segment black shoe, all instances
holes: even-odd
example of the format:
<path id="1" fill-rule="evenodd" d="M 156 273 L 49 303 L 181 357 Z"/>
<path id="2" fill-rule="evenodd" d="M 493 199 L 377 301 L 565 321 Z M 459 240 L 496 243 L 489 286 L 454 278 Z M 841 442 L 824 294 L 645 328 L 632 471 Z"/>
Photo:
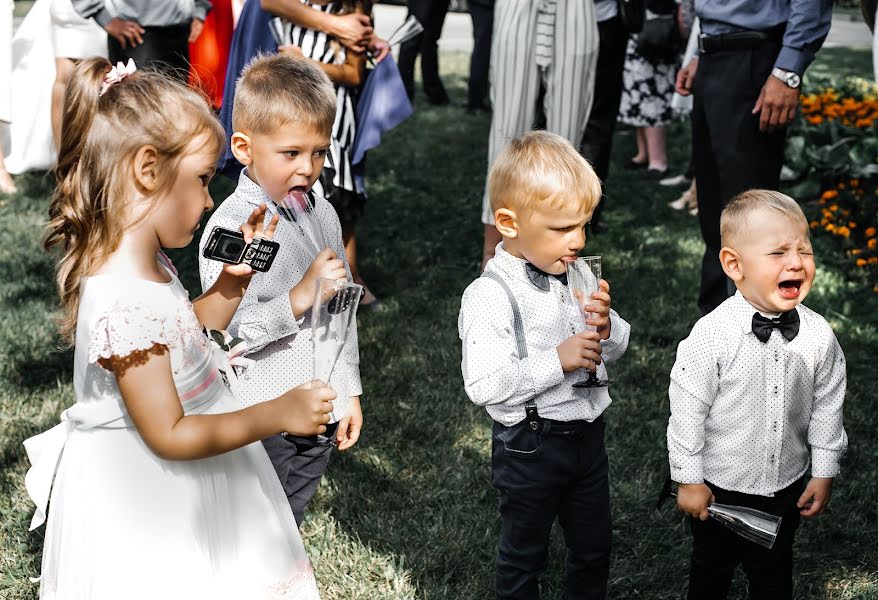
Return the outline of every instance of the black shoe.
<path id="1" fill-rule="evenodd" d="M 442 106 L 450 104 L 450 99 L 446 92 L 441 94 L 427 95 L 427 100 L 429 104 L 437 106 Z"/>
<path id="2" fill-rule="evenodd" d="M 649 178 L 658 180 L 664 178 L 667 174 L 669 169 L 667 167 L 663 169 L 648 168 L 646 173 Z"/>
<path id="3" fill-rule="evenodd" d="M 645 162 L 639 162 L 632 159 L 624 166 L 625 170 L 642 170 L 648 168 L 648 162 L 644 161 Z"/>
<path id="4" fill-rule="evenodd" d="M 467 114 L 474 115 L 480 112 L 483 112 L 489 114 L 492 112 L 491 106 L 484 102 L 477 104 L 473 104 L 467 103 L 463 105 L 463 107 Z"/>

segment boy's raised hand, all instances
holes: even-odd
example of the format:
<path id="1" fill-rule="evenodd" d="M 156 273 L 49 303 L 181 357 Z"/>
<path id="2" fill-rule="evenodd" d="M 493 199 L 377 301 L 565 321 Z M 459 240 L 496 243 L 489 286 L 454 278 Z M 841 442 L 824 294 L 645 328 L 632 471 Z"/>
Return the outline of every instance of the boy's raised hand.
<path id="1" fill-rule="evenodd" d="M 713 503 L 715 499 L 713 494 L 709 487 L 703 483 L 697 484 L 680 484 L 678 488 L 677 497 L 677 509 L 692 517 L 705 521 L 709 518 L 708 506 Z"/>
<path id="2" fill-rule="evenodd" d="M 816 517 L 824 511 L 830 501 L 833 478 L 826 478 L 812 477 L 804 490 L 797 503 L 801 516 L 808 518 Z"/>
<path id="3" fill-rule="evenodd" d="M 572 336 L 560 344 L 557 349 L 562 368 L 565 373 L 571 372 L 581 368 L 597 371 L 597 366 L 601 361 L 601 355 L 600 333 L 593 331 L 585 331 Z"/>
<path id="4" fill-rule="evenodd" d="M 290 303 L 294 316 L 298 318 L 313 305 L 317 279 L 346 280 L 347 274 L 343 261 L 337 257 L 335 251 L 327 247 L 319 252 L 301 280 L 290 292 Z"/>
<path id="5" fill-rule="evenodd" d="M 304 384 L 290 390 L 274 400 L 279 412 L 278 417 L 283 431 L 292 434 L 302 436 L 309 436 L 324 433 L 330 420 L 330 414 L 333 409 L 332 400 L 336 398 L 336 394 L 334 390 L 323 382 L 315 380 Z"/>
<path id="6" fill-rule="evenodd" d="M 256 236 L 271 240 L 276 230 L 279 220 L 279 216 L 275 215 L 266 226 L 264 222 L 264 216 L 267 210 L 267 205 L 263 203 L 252 211 L 246 222 L 240 226 L 240 230 L 244 236 L 244 239 L 247 244 L 251 243 Z M 234 265 L 230 264 L 224 265 L 223 272 L 228 275 L 249 280 L 254 272 L 251 266 L 243 263 Z"/>
<path id="7" fill-rule="evenodd" d="M 608 339 L 611 332 L 610 310 L 611 304 L 611 298 L 609 292 L 610 288 L 608 283 L 603 278 L 599 282 L 599 291 L 592 294 L 591 302 L 583 308 L 591 314 L 587 320 L 587 324 L 595 327 L 602 340 Z"/>

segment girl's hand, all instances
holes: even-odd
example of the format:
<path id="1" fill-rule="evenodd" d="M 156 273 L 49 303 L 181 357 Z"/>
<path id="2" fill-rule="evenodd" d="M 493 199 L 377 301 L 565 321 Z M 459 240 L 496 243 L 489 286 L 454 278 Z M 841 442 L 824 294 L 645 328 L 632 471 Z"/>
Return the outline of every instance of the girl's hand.
<path id="1" fill-rule="evenodd" d="M 591 313 L 586 323 L 595 327 L 600 336 L 604 341 L 610 337 L 611 324 L 610 317 L 611 298 L 609 292 L 610 288 L 608 283 L 603 278 L 599 282 L 599 291 L 592 294 L 592 301 L 583 309 Z"/>
<path id="2" fill-rule="evenodd" d="M 368 51 L 373 55 L 376 64 L 381 62 L 390 52 L 390 47 L 387 41 L 373 34 L 368 45 Z"/>
<path id="3" fill-rule="evenodd" d="M 276 230 L 279 220 L 279 216 L 275 215 L 267 225 L 264 224 L 264 216 L 267 210 L 267 205 L 263 202 L 260 206 L 253 210 L 245 223 L 240 226 L 240 231 L 243 233 L 246 244 L 252 243 L 254 237 L 260 237 L 271 240 Z M 253 269 L 247 264 L 242 263 L 234 265 L 228 264 L 224 265 L 223 269 L 223 273 L 233 277 L 249 279 L 253 274 Z"/>
<path id="4" fill-rule="evenodd" d="M 309 436 L 324 433 L 330 420 L 330 414 L 333 409 L 332 401 L 336 396 L 335 391 L 323 382 L 315 380 L 292 389 L 282 395 L 273 401 L 279 410 L 279 419 L 282 430 L 288 433 L 301 436 Z"/>
<path id="5" fill-rule="evenodd" d="M 359 397 L 352 398 L 348 414 L 345 418 L 340 421 L 337 431 L 336 438 L 336 442 L 339 450 L 344 451 L 355 445 L 359 438 L 363 422 L 363 417 Z"/>
<path id="6" fill-rule="evenodd" d="M 803 517 L 810 518 L 818 516 L 824 511 L 830 500 L 833 478 L 824 478 L 812 477 L 804 490 L 797 503 L 800 513 Z"/>
<path id="7" fill-rule="evenodd" d="M 300 47 L 292 45 L 284 45 L 278 47 L 278 53 L 288 55 L 293 57 L 297 59 L 303 59 L 304 55 Z"/>

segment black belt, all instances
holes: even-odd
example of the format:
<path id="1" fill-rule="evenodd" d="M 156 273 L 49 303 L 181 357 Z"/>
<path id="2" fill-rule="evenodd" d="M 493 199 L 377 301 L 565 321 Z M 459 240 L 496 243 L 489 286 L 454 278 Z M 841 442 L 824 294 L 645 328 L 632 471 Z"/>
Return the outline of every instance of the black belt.
<path id="1" fill-rule="evenodd" d="M 767 42 L 781 43 L 783 39 L 784 28 L 775 28 L 767 31 L 744 31 L 710 36 L 702 34 L 698 39 L 698 46 L 701 53 L 706 54 L 724 51 L 750 50 L 762 47 Z"/>

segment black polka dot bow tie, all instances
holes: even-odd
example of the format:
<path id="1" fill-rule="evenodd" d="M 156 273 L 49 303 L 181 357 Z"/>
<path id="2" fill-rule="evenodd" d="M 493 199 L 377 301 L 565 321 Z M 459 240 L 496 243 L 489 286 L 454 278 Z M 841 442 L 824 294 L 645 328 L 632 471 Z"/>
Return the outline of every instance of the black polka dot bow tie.
<path id="1" fill-rule="evenodd" d="M 554 277 L 566 286 L 568 282 L 566 273 L 558 274 L 550 274 L 543 271 L 528 262 L 525 265 L 528 278 L 536 287 L 543 291 L 550 291 L 550 286 L 549 277 Z"/>
<path id="2" fill-rule="evenodd" d="M 783 313 L 778 318 L 771 318 L 765 317 L 758 313 L 755 313 L 752 320 L 752 330 L 754 334 L 761 342 L 766 343 L 769 339 L 774 328 L 778 329 L 786 340 L 791 341 L 795 338 L 799 331 L 800 320 L 796 309 Z"/>

